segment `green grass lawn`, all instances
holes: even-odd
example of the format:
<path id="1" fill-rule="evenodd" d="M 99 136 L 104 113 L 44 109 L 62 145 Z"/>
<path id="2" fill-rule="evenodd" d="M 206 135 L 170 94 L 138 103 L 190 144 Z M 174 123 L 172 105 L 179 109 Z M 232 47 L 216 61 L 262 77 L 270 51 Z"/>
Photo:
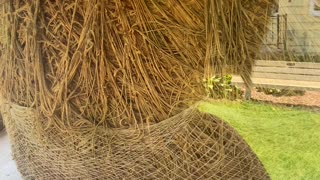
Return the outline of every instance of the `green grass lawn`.
<path id="1" fill-rule="evenodd" d="M 314 180 L 320 180 L 320 114 L 296 109 L 272 106 L 272 105 L 249 102 L 214 102 L 212 103 L 204 102 L 199 107 L 201 111 L 211 113 L 221 118 L 227 122 L 238 131 L 251 147 L 260 159 L 273 180 L 277 179 L 282 180 L 288 179 L 293 180 L 297 179 Z"/>

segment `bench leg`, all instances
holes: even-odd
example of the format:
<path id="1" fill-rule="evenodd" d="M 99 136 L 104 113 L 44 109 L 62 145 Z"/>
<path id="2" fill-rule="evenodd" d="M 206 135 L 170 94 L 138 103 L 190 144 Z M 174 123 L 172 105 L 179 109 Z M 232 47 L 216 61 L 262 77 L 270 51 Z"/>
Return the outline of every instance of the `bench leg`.
<path id="1" fill-rule="evenodd" d="M 251 98 L 251 87 L 247 87 L 246 85 L 245 92 L 245 100 L 250 100 Z"/>
<path id="2" fill-rule="evenodd" d="M 245 100 L 250 100 L 251 98 L 251 90 L 253 86 L 253 83 L 251 78 L 253 67 L 253 60 L 251 59 L 246 59 L 246 60 L 242 66 L 239 66 L 239 69 L 240 75 L 244 83 L 245 87 Z"/>
<path id="3" fill-rule="evenodd" d="M 251 98 L 251 91 L 253 84 L 249 73 L 245 74 L 245 73 L 240 76 L 242 77 L 245 87 L 245 100 L 250 100 Z"/>

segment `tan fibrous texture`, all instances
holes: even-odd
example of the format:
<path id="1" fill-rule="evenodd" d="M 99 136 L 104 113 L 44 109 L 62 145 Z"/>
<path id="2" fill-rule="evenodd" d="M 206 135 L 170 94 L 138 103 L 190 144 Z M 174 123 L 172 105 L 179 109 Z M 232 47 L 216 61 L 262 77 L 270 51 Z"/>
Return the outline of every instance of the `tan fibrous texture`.
<path id="1" fill-rule="evenodd" d="M 45 129 L 46 118 L 38 114 L 34 109 L 24 107 L 11 103 L 1 103 L 1 109 L 6 127 L 12 146 L 13 155 L 19 170 L 25 179 L 125 179 L 151 179 L 173 179 L 177 180 L 196 179 L 233 179 L 242 180 L 254 179 L 261 180 L 270 179 L 264 168 L 250 148 L 240 136 L 227 124 L 213 116 L 199 112 L 196 107 L 192 107 L 170 118 L 146 128 L 141 128 L 139 132 L 135 129 L 111 129 L 107 130 L 102 127 L 91 129 L 75 129 L 63 132 L 56 128 Z M 34 121 L 39 118 L 43 121 Z"/>
<path id="2" fill-rule="evenodd" d="M 187 109 L 190 104 L 204 97 L 205 91 L 201 81 L 205 78 L 228 71 L 240 74 L 250 83 L 251 68 L 265 32 L 272 0 L 150 0 L 13 0 L 1 2 L 1 21 L 3 25 L 0 42 L 1 53 L 0 66 L 1 110 L 19 171 L 25 179 L 270 179 L 256 156 L 249 147 L 233 129 L 217 118 L 197 111 L 195 106 Z"/>
<path id="3" fill-rule="evenodd" d="M 131 0 L 40 0 L 12 0 L 2 4 L 1 19 L 4 23 L 5 35 L 1 42 L 2 51 L 0 64 L 1 82 L 1 91 L 4 97 L 18 104 L 39 110 L 48 120 L 48 126 L 54 126 L 63 130 L 73 127 L 87 127 L 102 126 L 110 128 L 125 127 L 137 127 L 141 124 L 152 124 L 160 122 L 180 112 L 194 101 L 202 98 L 205 94 L 201 80 L 212 75 L 222 73 L 227 69 L 240 74 L 249 79 L 254 57 L 260 46 L 265 29 L 272 0 L 224 0 L 182 0 Z"/>

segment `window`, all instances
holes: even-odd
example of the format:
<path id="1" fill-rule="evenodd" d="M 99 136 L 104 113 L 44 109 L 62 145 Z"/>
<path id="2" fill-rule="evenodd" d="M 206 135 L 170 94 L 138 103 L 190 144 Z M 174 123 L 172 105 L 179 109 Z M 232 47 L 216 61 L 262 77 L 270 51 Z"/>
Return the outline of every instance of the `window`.
<path id="1" fill-rule="evenodd" d="M 320 0 L 310 0 L 310 9 L 311 15 L 316 16 L 320 16 Z"/>
<path id="2" fill-rule="evenodd" d="M 276 17 L 279 13 L 279 0 L 275 1 L 275 3 L 273 5 L 271 15 L 272 17 Z"/>

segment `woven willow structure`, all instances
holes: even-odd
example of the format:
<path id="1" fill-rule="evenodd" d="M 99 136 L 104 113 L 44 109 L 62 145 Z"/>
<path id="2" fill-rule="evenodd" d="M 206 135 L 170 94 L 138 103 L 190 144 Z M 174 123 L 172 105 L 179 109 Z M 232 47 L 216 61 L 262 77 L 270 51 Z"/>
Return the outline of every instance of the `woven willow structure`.
<path id="1" fill-rule="evenodd" d="M 3 99 L 2 108 L 6 125 L 12 144 L 14 155 L 22 175 L 28 179 L 78 179 L 154 179 L 158 178 L 177 179 L 189 179 L 252 178 L 261 179 L 268 178 L 262 166 L 245 142 L 228 126 L 218 119 L 187 108 L 205 96 L 205 90 L 202 84 L 203 78 L 210 77 L 214 74 L 222 74 L 228 71 L 240 74 L 250 85 L 250 75 L 255 55 L 259 48 L 268 23 L 268 17 L 272 4 L 272 0 L 225 0 L 186 0 L 182 1 L 176 0 L 112 0 L 108 1 L 100 0 L 12 0 L 1 3 L 1 20 L 3 27 L 1 35 L 0 86 Z"/>
<path id="2" fill-rule="evenodd" d="M 188 102 L 200 99 L 204 93 L 202 84 L 202 79 L 210 74 L 222 72 L 226 66 L 230 66 L 230 71 L 238 71 L 245 76 L 250 74 L 254 56 L 258 50 L 267 25 L 270 0 L 263 0 L 255 1 L 247 0 L 235 1 L 231 0 L 223 1 L 187 0 L 183 2 L 175 0 L 158 1 L 154 0 L 134 1 L 124 1 L 116 0 L 110 1 L 68 0 L 50 1 L 13 0 L 4 4 L 3 20 L 7 35 L 2 45 L 3 50 L 0 71 L 3 76 L 1 85 L 3 96 L 20 105 L 37 109 L 50 118 L 51 125 L 58 126 L 63 129 L 78 124 L 99 125 L 109 127 L 137 126 L 142 123 L 157 123 L 178 113 L 187 106 Z M 78 117 L 81 121 L 72 122 L 69 117 Z"/>
<path id="3" fill-rule="evenodd" d="M 56 128 L 45 129 L 47 117 L 41 117 L 32 109 L 8 103 L 2 103 L 2 110 L 10 140 L 14 142 L 13 151 L 19 170 L 25 179 L 182 179 L 270 179 L 260 162 L 250 148 L 232 128 L 216 117 L 198 112 L 196 108 L 192 107 L 162 122 L 152 125 L 147 128 L 141 128 L 140 131 L 129 129 L 113 129 L 107 130 L 103 128 L 87 129 L 74 129 L 70 131 L 63 132 Z M 43 121 L 34 121 L 39 118 Z"/>

